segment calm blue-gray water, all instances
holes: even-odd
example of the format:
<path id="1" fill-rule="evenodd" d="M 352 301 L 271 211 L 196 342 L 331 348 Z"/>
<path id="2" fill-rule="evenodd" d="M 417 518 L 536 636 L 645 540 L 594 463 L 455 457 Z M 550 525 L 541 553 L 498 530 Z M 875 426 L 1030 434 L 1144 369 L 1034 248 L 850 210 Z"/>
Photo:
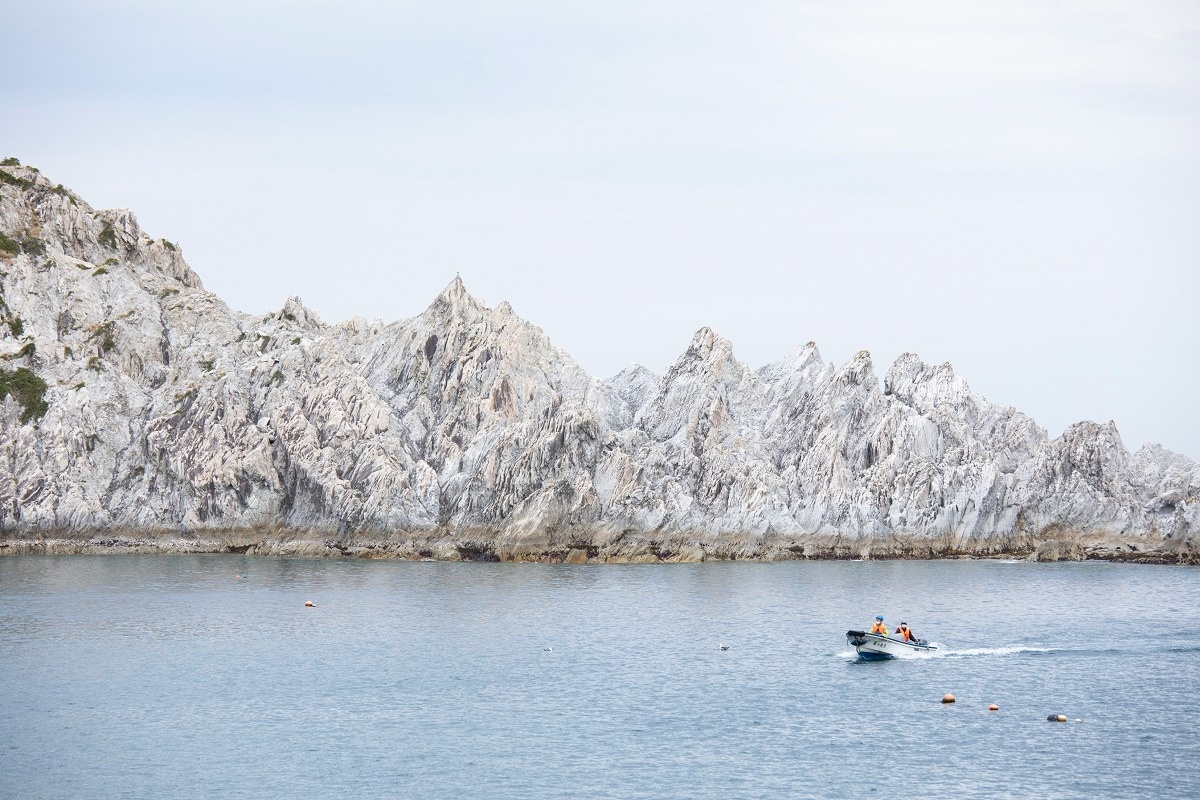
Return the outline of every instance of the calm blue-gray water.
<path id="1" fill-rule="evenodd" d="M 959 797 L 1200 797 L 1200 630 L 1200 570 L 1094 563 L 1050 565 L 987 561 L 724 563 L 636 566 L 580 566 L 247 558 L 235 556 L 75 556 L 0 558 L 0 798 L 756 798 L 904 796 Z M 857 664 L 843 633 L 866 626 L 877 611 L 941 645 L 937 658 Z M 1069 724 L 1046 722 L 1050 713 L 1068 715 Z M 949 691 L 959 699 L 952 707 L 938 702 Z"/>

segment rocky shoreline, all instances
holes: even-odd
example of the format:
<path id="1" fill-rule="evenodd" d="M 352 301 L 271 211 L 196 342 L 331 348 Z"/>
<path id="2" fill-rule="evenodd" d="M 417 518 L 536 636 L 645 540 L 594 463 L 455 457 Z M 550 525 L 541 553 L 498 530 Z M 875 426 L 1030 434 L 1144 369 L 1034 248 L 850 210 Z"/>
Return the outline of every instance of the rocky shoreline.
<path id="1" fill-rule="evenodd" d="M 308 557 L 447 561 L 594 564 L 694 563 L 711 561 L 1017 559 L 1035 562 L 1102 560 L 1111 562 L 1200 565 L 1200 552 L 1193 542 L 1164 541 L 1154 548 L 1110 534 L 1085 532 L 1049 537 L 991 537 L 955 544 L 926 537 L 895 535 L 884 538 L 810 534 L 800 535 L 656 534 L 596 531 L 557 531 L 534 536 L 482 530 L 466 531 L 444 530 L 343 534 L 310 530 L 259 528 L 220 530 L 118 530 L 6 532 L 0 535 L 0 555 L 240 554 L 271 557 Z"/>
<path id="2" fill-rule="evenodd" d="M 841 364 L 825 361 L 812 341 L 756 370 L 736 357 L 732 343 L 702 326 L 663 375 L 635 364 L 605 380 L 591 375 L 507 303 L 489 307 L 456 278 L 417 316 L 388 323 L 356 319 L 329 325 L 294 297 L 264 316 L 236 312 L 204 288 L 174 242 L 150 236 L 127 209 L 99 210 L 30 167 L 9 158 L 0 173 L 0 451 L 0 552 L 251 552 L 268 554 L 538 561 L 695 561 L 715 559 L 1003 557 L 1195 560 L 1200 533 L 1200 463 L 1153 443 L 1130 452 L 1113 422 L 1080 421 L 1054 437 L 1026 414 L 976 395 L 952 367 L 905 353 L 881 373 L 865 350 Z"/>

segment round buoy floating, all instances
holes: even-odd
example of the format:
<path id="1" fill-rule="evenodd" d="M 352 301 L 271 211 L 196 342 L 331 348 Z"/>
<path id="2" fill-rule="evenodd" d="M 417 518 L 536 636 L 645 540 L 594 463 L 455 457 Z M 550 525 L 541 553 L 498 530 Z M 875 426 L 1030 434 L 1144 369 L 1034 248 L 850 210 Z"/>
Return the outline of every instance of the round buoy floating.
<path id="1" fill-rule="evenodd" d="M 941 701 L 944 704 L 951 704 L 956 702 L 956 699 L 953 694 L 946 694 Z"/>
<path id="2" fill-rule="evenodd" d="M 999 710 L 999 706 L 995 704 L 991 704 L 987 707 L 989 711 L 997 711 Z"/>
<path id="3" fill-rule="evenodd" d="M 1052 714 L 1047 717 L 1047 721 L 1056 722 L 1067 722 L 1068 718 L 1064 715 L 1058 715 Z"/>
<path id="4" fill-rule="evenodd" d="M 315 607 L 315 604 L 310 600 L 306 601 L 305 600 L 304 606 L 307 608 L 311 608 Z"/>

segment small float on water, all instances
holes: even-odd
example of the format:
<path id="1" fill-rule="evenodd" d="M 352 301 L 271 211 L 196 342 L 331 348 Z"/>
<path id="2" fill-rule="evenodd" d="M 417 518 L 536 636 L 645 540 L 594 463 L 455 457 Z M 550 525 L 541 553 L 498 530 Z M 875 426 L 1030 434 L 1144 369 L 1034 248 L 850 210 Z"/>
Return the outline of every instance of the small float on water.
<path id="1" fill-rule="evenodd" d="M 916 655 L 929 654 L 937 651 L 937 646 L 924 640 L 905 641 L 885 635 L 855 630 L 851 630 L 846 633 L 848 643 L 855 648 L 860 659 L 869 661 L 908 657 Z"/>

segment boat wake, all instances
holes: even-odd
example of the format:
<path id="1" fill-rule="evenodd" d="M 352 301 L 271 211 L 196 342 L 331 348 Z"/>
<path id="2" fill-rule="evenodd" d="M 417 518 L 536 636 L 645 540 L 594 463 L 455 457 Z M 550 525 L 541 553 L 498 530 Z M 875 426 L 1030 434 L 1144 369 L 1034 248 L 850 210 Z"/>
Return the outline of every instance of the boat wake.
<path id="1" fill-rule="evenodd" d="M 959 658 L 985 656 L 1003 656 L 1023 654 L 1031 654 L 1059 652 L 1062 648 L 1035 647 L 1025 646 L 1009 646 L 1005 647 L 979 648 L 970 648 L 958 650 L 951 649 L 938 651 L 939 657 Z"/>

